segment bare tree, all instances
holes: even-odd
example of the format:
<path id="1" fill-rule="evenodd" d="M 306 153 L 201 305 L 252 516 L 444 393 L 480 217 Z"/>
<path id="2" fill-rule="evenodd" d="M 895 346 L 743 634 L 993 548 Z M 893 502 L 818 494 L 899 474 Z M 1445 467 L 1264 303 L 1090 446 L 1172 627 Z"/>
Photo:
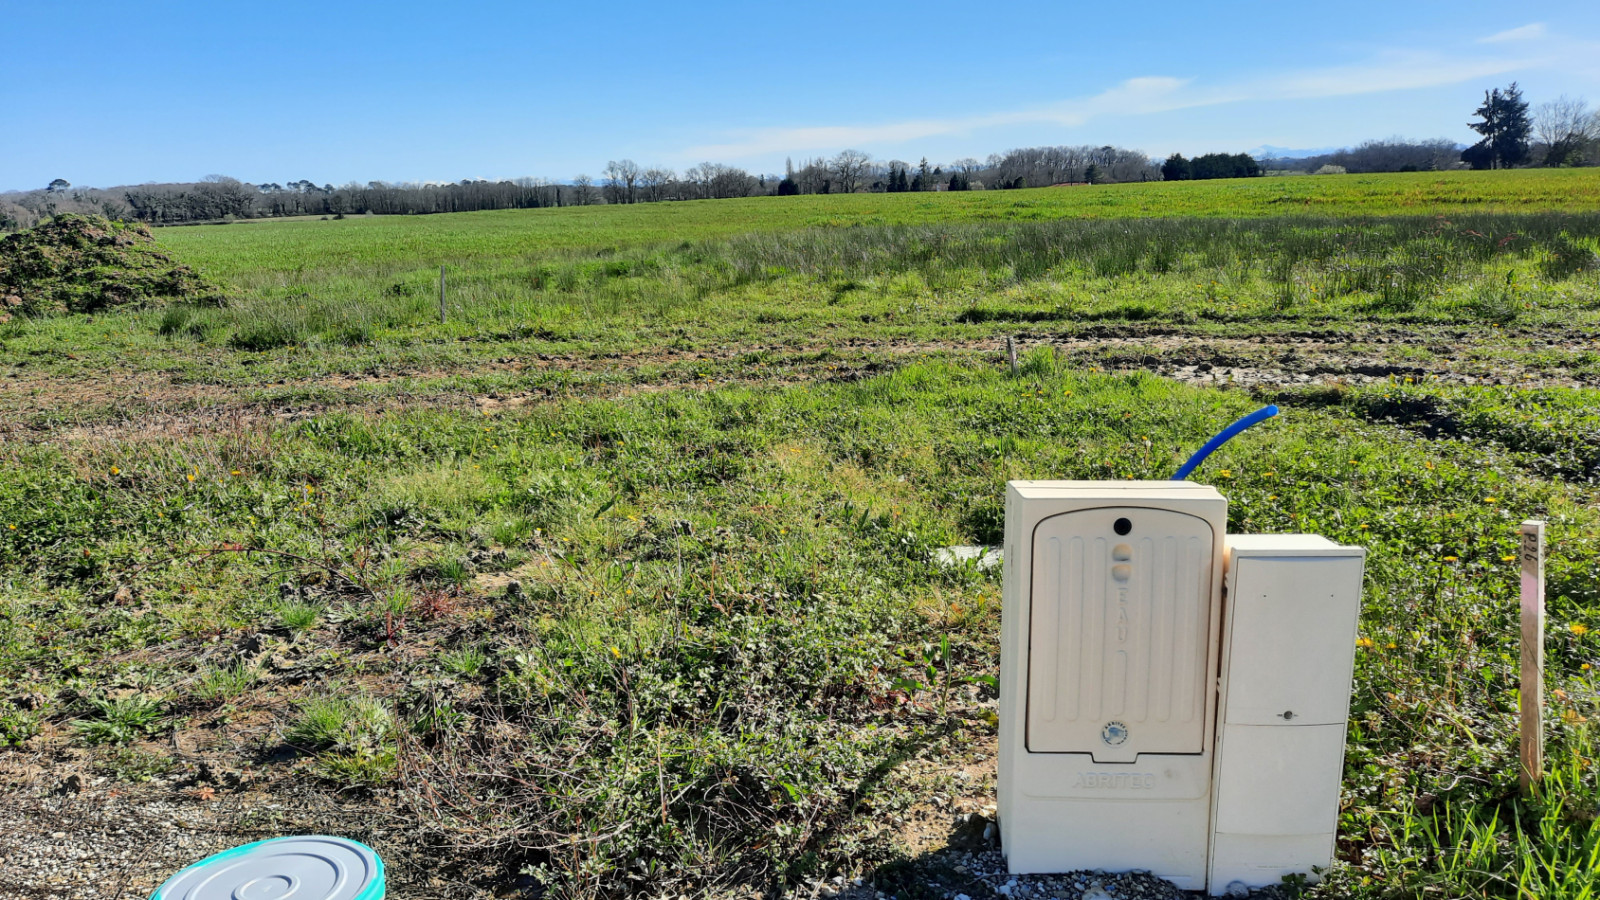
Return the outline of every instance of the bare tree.
<path id="1" fill-rule="evenodd" d="M 715 164 L 707 162 L 700 165 L 692 166 L 686 170 L 684 177 L 685 181 L 690 188 L 686 195 L 691 198 L 702 199 L 710 197 L 710 181 Z"/>
<path id="2" fill-rule="evenodd" d="M 639 177 L 639 183 L 647 200 L 654 202 L 662 200 L 666 198 L 667 189 L 676 178 L 676 173 L 671 169 L 659 167 L 653 167 L 643 171 Z"/>
<path id="3" fill-rule="evenodd" d="M 1544 164 L 1548 166 L 1570 165 L 1580 161 L 1592 144 L 1600 140 L 1600 111 L 1591 111 L 1583 98 L 1574 99 L 1563 95 L 1555 100 L 1543 103 L 1534 112 L 1533 120 L 1535 136 L 1544 151 Z"/>
<path id="4" fill-rule="evenodd" d="M 618 161 L 608 161 L 605 171 L 605 185 L 608 197 L 613 202 L 637 203 L 637 185 L 640 175 L 640 167 L 632 160 L 625 159 Z"/>
<path id="5" fill-rule="evenodd" d="M 710 192 L 712 197 L 719 198 L 745 197 L 758 193 L 760 189 L 759 179 L 740 168 L 719 164 L 714 166 L 710 179 Z"/>
<path id="6" fill-rule="evenodd" d="M 590 205 L 593 201 L 593 178 L 586 174 L 579 174 L 573 178 L 572 182 L 577 205 Z"/>
<path id="7" fill-rule="evenodd" d="M 832 173 L 837 177 L 840 190 L 845 193 L 854 193 L 858 188 L 871 163 L 871 156 L 863 151 L 848 149 L 840 152 L 831 162 Z"/>

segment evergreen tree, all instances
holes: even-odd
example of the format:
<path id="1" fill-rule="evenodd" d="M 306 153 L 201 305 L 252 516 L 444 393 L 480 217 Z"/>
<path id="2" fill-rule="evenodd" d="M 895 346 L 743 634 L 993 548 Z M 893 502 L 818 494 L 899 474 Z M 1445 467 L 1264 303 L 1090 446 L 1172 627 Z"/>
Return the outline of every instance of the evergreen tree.
<path id="1" fill-rule="evenodd" d="M 1191 177 L 1190 164 L 1188 160 L 1179 153 L 1175 153 L 1167 158 L 1161 169 L 1163 180 L 1170 181 L 1186 180 Z"/>
<path id="2" fill-rule="evenodd" d="M 799 185 L 792 176 L 783 178 L 777 186 L 777 196 L 794 196 L 800 193 Z"/>
<path id="3" fill-rule="evenodd" d="M 926 157 L 922 157 L 919 164 L 916 179 L 917 186 L 915 190 L 927 190 L 931 182 L 931 171 Z"/>
<path id="4" fill-rule="evenodd" d="M 1529 104 L 1522 99 L 1522 92 L 1515 81 L 1502 92 L 1499 88 L 1486 92 L 1484 102 L 1475 112 L 1481 121 L 1468 123 L 1469 127 L 1483 136 L 1483 141 L 1462 153 L 1462 159 L 1475 168 L 1509 168 L 1526 161 L 1529 155 L 1529 136 L 1532 126 L 1528 111 Z"/>
<path id="5" fill-rule="evenodd" d="M 1097 164 L 1090 163 L 1085 171 L 1085 179 L 1090 185 L 1102 182 L 1101 170 Z"/>

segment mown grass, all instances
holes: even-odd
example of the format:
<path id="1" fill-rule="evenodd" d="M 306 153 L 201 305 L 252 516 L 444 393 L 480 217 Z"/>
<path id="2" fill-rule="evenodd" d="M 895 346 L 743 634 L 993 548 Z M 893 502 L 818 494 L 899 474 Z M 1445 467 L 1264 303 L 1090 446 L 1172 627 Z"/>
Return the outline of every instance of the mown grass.
<path id="1" fill-rule="evenodd" d="M 787 388 L 665 392 L 613 401 L 566 401 L 492 417 L 447 411 L 323 415 L 300 422 L 147 441 L 5 446 L 0 484 L 0 697 L 38 697 L 28 710 L 0 700 L 3 727 L 56 729 L 79 720 L 81 742 L 113 725 L 159 734 L 227 698 L 232 709 L 272 709 L 308 776 L 395 794 L 427 842 L 513 862 L 567 896 L 692 892 L 862 870 L 898 857 L 889 819 L 916 801 L 885 774 L 908 756 L 958 754 L 992 734 L 999 589 L 993 573 L 939 567 L 929 552 L 942 544 L 996 541 L 1007 478 L 1161 478 L 1218 426 L 1260 402 L 1241 391 L 1205 391 L 1148 376 L 1069 372 L 1046 351 L 1024 358 L 1020 373 L 944 363 L 915 364 L 858 382 Z M 1593 763 L 1597 605 L 1594 489 L 1549 469 L 1596 452 L 1581 429 L 1600 394 L 1589 391 L 1398 386 L 1281 392 L 1287 415 L 1230 443 L 1202 473 L 1230 498 L 1231 531 L 1317 533 L 1370 548 L 1337 869 L 1328 896 L 1587 897 L 1600 792 Z M 1550 521 L 1550 778 L 1539 797 L 1516 798 L 1516 523 L 1533 516 Z M 1459 436 L 1392 412 L 1427 399 L 1448 406 Z M 125 715 L 116 692 L 164 698 L 160 718 Z M 477 588 L 492 576 L 517 579 L 517 590 Z M 1555 451 L 1529 436 L 1560 430 Z"/>

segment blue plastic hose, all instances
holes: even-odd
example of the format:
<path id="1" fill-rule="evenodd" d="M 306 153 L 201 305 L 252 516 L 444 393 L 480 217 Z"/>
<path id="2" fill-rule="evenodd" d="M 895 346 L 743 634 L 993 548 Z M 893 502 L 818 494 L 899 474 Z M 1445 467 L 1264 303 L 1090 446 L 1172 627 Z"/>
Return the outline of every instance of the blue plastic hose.
<path id="1" fill-rule="evenodd" d="M 1185 480 L 1200 463 L 1229 440 L 1250 427 L 1278 415 L 1280 409 L 1275 405 L 1269 405 L 1237 420 L 1212 438 L 1186 461 L 1173 476 L 1171 480 Z"/>

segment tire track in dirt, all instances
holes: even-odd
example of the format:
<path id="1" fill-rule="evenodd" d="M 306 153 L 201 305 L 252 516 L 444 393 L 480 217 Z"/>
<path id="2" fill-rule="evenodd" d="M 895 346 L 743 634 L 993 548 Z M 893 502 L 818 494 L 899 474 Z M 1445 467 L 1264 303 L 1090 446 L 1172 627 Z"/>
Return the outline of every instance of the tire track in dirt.
<path id="1" fill-rule="evenodd" d="M 275 380 L 247 386 L 204 383 L 123 371 L 88 378 L 14 373 L 0 380 L 0 439 L 22 442 L 155 439 L 296 421 L 343 408 L 379 412 L 430 407 L 472 409 L 491 415 L 538 403 L 569 399 L 602 399 L 655 391 L 735 385 L 780 385 L 862 379 L 926 356 L 1006 363 L 1003 339 L 905 340 L 853 338 L 837 342 L 615 352 L 585 356 L 536 353 L 444 366 Z M 1593 382 L 1561 365 L 1528 365 L 1511 350 L 1492 364 L 1465 358 L 1486 343 L 1463 334 L 1429 334 L 1389 330 L 1308 332 L 1225 338 L 1157 329 L 1102 329 L 1076 335 L 1022 332 L 1017 335 L 1019 355 L 1049 347 L 1062 362 L 1090 371 L 1146 371 L 1187 383 L 1239 387 L 1275 387 L 1314 384 L 1364 384 L 1406 377 L 1455 383 L 1582 387 Z M 1532 345 L 1554 346 L 1561 355 L 1600 351 L 1596 336 L 1518 335 Z M 523 378 L 532 383 L 478 390 L 469 381 L 489 376 Z M 313 390 L 324 396 L 309 400 L 303 394 Z"/>

